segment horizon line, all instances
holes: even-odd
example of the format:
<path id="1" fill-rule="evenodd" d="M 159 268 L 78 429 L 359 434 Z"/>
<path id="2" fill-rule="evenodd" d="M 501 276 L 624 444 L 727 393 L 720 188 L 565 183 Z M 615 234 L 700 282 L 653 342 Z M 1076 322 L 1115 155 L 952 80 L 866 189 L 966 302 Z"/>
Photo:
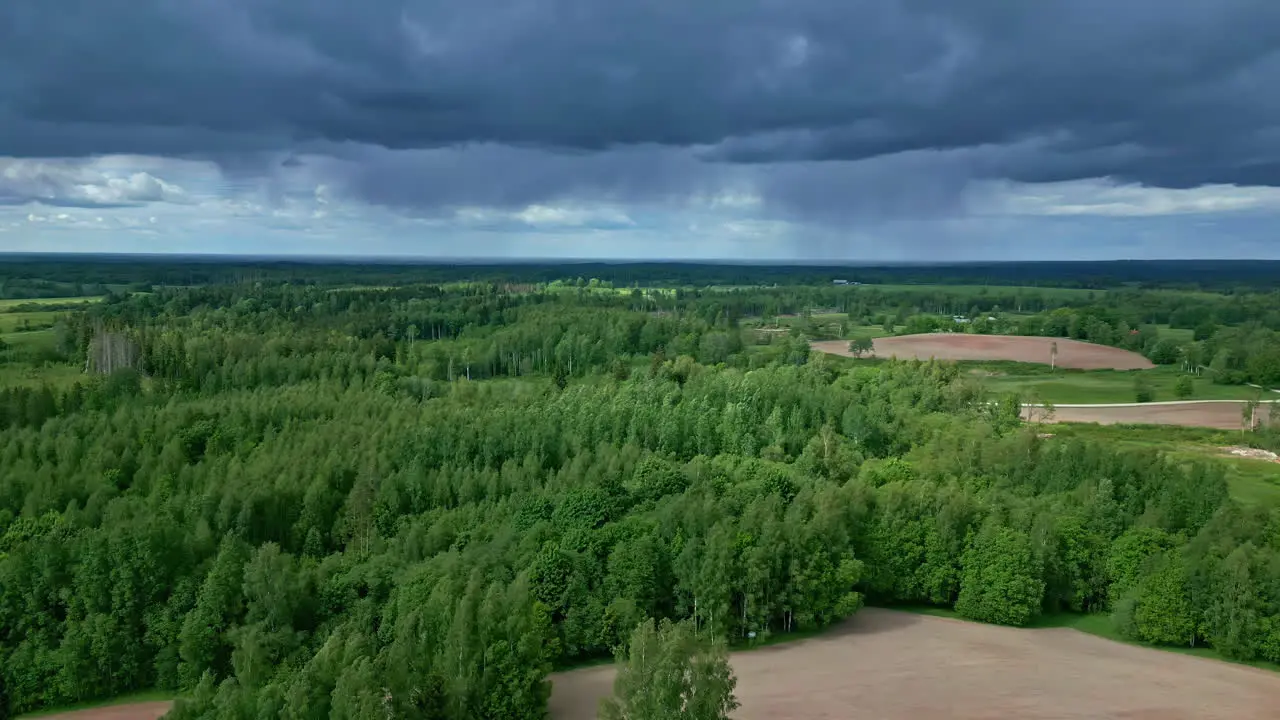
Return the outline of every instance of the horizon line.
<path id="1" fill-rule="evenodd" d="M 590 257 L 467 257 L 411 255 L 289 254 L 225 253 L 113 252 L 65 251 L 40 252 L 18 251 L 0 251 L 0 262 L 35 259 L 65 260 L 76 259 L 119 259 L 164 260 L 293 262 L 313 264 L 325 262 L 384 264 L 400 263 L 430 265 L 585 264 L 621 265 L 654 264 L 679 265 L 704 265 L 808 267 L 932 267 L 985 265 L 1066 264 L 1232 263 L 1280 263 L 1278 259 L 1256 258 L 1129 258 L 1062 260 L 966 260 L 938 261 L 770 258 L 753 259 L 731 258 L 612 258 Z"/>

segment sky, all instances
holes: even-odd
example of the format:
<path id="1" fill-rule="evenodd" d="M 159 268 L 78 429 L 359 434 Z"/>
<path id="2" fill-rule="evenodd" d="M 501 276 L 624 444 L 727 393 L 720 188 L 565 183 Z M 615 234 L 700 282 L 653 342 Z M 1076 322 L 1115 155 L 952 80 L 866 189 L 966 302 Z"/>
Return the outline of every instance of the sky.
<path id="1" fill-rule="evenodd" d="M 891 261 L 1038 259 L 1280 258 L 1280 2 L 1271 0 L 576 0 L 5 0 L 0 3 L 0 251 L 281 254 L 447 257 Z"/>

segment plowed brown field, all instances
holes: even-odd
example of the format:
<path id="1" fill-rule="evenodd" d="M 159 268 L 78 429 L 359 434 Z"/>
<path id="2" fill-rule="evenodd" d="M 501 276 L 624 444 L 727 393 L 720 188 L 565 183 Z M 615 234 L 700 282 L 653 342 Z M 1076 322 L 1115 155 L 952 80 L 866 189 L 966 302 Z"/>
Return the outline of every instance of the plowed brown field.
<path id="1" fill-rule="evenodd" d="M 1091 407 L 1069 406 L 1056 406 L 1049 422 L 1075 422 L 1079 423 L 1172 425 L 1237 430 L 1241 428 L 1243 403 L 1238 401 L 1207 401 L 1201 402 L 1133 405 L 1129 406 L 1100 405 Z M 1259 425 L 1270 423 L 1270 407 L 1263 405 L 1256 410 L 1256 421 Z M 1023 413 L 1024 419 L 1040 419 L 1040 410 L 1024 409 Z M 1280 417 L 1280 409 L 1275 412 Z"/>
<path id="2" fill-rule="evenodd" d="M 738 678 L 736 720 L 794 720 L 875 718 L 879 720 L 1122 720 L 1273 720 L 1280 716 L 1280 674 L 1247 667 L 1112 642 L 1069 629 L 1020 630 L 877 609 L 867 609 L 823 637 L 735 655 L 731 660 Z M 596 717 L 599 700 L 611 691 L 613 667 L 603 666 L 555 675 L 550 708 L 551 720 L 588 720 Z"/>
<path id="3" fill-rule="evenodd" d="M 1040 337 L 932 333 L 879 338 L 873 340 L 875 356 L 884 358 L 986 361 L 1011 361 L 1050 364 L 1051 347 L 1056 342 L 1058 349 L 1056 365 L 1063 368 L 1132 370 L 1153 368 L 1153 364 L 1142 355 L 1122 349 L 1067 339 Z M 820 341 L 812 343 L 812 350 L 849 357 L 848 341 Z"/>

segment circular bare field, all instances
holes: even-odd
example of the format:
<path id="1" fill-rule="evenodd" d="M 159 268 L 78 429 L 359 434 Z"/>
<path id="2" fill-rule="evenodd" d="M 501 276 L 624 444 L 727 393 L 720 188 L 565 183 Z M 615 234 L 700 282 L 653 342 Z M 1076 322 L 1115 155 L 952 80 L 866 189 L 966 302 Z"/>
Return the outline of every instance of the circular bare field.
<path id="1" fill-rule="evenodd" d="M 167 714 L 172 707 L 172 702 L 166 701 L 154 701 L 106 706 L 50 715 L 40 716 L 40 720 L 157 720 Z"/>
<path id="2" fill-rule="evenodd" d="M 1073 422 L 1080 423 L 1173 425 L 1233 430 L 1239 430 L 1242 425 L 1242 411 L 1244 403 L 1240 401 L 1195 401 L 1183 402 L 1150 403 L 1130 405 L 1086 405 L 1054 406 L 1054 412 L 1047 422 Z M 1256 409 L 1256 421 L 1260 424 L 1271 422 L 1269 415 L 1270 409 L 1266 404 Z M 1041 412 L 1035 408 L 1023 408 L 1023 419 L 1041 420 Z M 1275 413 L 1280 417 L 1280 408 Z"/>
<path id="3" fill-rule="evenodd" d="M 829 634 L 814 639 L 733 655 L 732 662 L 738 681 L 736 694 L 741 704 L 735 720 L 758 720 L 874 718 L 885 720 L 955 719 L 988 720 L 1086 719 L 1165 720 L 1274 720 L 1280 707 L 1280 674 L 1247 667 L 1117 643 L 1065 628 L 1024 630 L 868 608 Z M 554 675 L 550 709 L 551 720 L 588 720 L 596 717 L 599 700 L 610 692 L 614 669 L 604 666 Z"/>
<path id="4" fill-rule="evenodd" d="M 1110 369 L 1121 370 L 1148 369 L 1155 366 L 1148 359 L 1136 353 L 1112 347 L 1067 339 L 1042 337 L 962 334 L 957 333 L 931 333 L 874 339 L 874 355 L 881 358 L 958 360 L 979 361 L 1011 361 L 1050 364 L 1053 343 L 1058 346 L 1057 367 L 1077 369 Z M 812 350 L 849 357 L 848 341 L 820 341 L 812 343 Z"/>

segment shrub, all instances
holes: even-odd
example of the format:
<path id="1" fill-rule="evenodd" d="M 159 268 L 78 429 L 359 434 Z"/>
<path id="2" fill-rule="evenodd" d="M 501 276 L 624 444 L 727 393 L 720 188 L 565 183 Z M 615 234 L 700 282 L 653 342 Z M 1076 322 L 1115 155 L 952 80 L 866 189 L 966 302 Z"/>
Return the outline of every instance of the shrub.
<path id="1" fill-rule="evenodd" d="M 1154 389 L 1147 378 L 1140 376 L 1135 379 L 1134 385 L 1135 401 L 1139 403 L 1144 403 L 1154 401 Z"/>

